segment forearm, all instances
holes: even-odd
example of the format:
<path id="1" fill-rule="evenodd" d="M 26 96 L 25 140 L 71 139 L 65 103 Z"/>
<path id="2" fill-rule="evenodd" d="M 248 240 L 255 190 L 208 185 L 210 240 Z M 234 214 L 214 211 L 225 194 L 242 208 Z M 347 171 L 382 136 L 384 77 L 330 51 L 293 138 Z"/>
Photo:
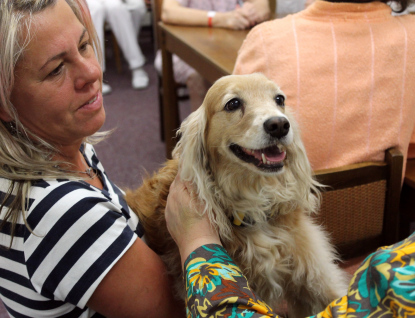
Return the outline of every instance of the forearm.
<path id="1" fill-rule="evenodd" d="M 207 11 L 190 8 L 184 7 L 173 3 L 174 0 L 166 0 L 166 4 L 163 4 L 163 7 L 161 17 L 162 21 L 166 23 L 173 24 L 185 25 L 198 26 L 207 26 L 208 22 Z M 173 5 L 169 5 L 168 2 L 172 2 Z"/>
<path id="2" fill-rule="evenodd" d="M 203 246 L 212 245 L 216 245 L 221 246 L 221 243 L 218 237 L 216 238 L 213 236 L 205 235 L 207 236 L 190 239 L 189 238 L 188 243 L 184 244 L 181 245 L 183 246 L 179 246 L 182 264 L 182 268 L 184 268 L 185 264 L 185 263 L 189 258 L 189 256 L 201 247 Z"/>
<path id="3" fill-rule="evenodd" d="M 235 11 L 221 12 L 215 12 L 215 14 L 210 20 L 208 16 L 208 11 L 190 8 L 182 6 L 175 0 L 164 0 L 161 17 L 162 21 L 166 23 L 171 24 L 194 26 L 202 26 L 206 27 L 208 26 L 220 28 L 237 29 L 244 29 L 249 27 L 249 21 L 242 15 Z"/>
<path id="4" fill-rule="evenodd" d="M 177 7 L 167 10 L 163 10 L 162 15 L 162 21 L 169 24 L 185 25 L 192 26 L 199 26 L 208 27 L 208 26 L 220 28 L 226 28 L 233 29 L 234 27 L 232 23 L 228 23 L 230 12 L 215 12 L 215 16 L 211 20 L 211 24 L 209 26 L 208 11 L 201 10 L 183 7 Z"/>
<path id="5" fill-rule="evenodd" d="M 183 266 L 184 280 L 187 294 L 186 299 L 187 318 L 213 316 L 220 311 L 222 316 L 226 313 L 233 314 L 246 312 L 245 317 L 260 317 L 266 316 L 276 317 L 270 308 L 258 298 L 249 287 L 247 280 L 239 268 L 235 265 L 230 257 L 221 245 L 219 236 L 216 229 L 205 210 L 202 202 L 191 198 L 194 189 L 191 183 L 182 181 L 179 172 L 171 186 L 166 205 L 165 214 L 168 229 L 179 248 Z M 250 312 L 254 315 L 249 316 Z"/>
<path id="6" fill-rule="evenodd" d="M 219 310 L 223 316 L 226 313 L 253 313 L 252 318 L 265 316 L 274 317 L 278 317 L 269 306 L 259 299 L 250 288 L 246 278 L 237 265 L 235 265 L 230 257 L 222 246 L 217 244 L 209 244 L 200 247 L 192 252 L 185 262 L 184 267 L 184 276 L 187 295 L 187 304 L 188 317 L 196 317 L 204 315 L 209 316 L 214 316 Z M 234 291 L 234 293 L 224 293 L 225 289 Z M 205 304 L 203 308 L 196 304 Z"/>

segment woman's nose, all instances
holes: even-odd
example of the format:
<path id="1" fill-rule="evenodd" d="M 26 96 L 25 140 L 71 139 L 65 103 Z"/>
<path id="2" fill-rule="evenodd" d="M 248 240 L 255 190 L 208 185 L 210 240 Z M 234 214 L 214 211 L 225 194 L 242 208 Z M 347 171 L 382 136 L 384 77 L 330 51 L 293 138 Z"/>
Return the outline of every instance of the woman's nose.
<path id="1" fill-rule="evenodd" d="M 80 59 L 77 64 L 78 64 L 76 74 L 75 84 L 75 88 L 79 90 L 90 84 L 94 83 L 102 77 L 102 70 L 98 62 L 95 57 L 93 57 L 86 59 Z"/>

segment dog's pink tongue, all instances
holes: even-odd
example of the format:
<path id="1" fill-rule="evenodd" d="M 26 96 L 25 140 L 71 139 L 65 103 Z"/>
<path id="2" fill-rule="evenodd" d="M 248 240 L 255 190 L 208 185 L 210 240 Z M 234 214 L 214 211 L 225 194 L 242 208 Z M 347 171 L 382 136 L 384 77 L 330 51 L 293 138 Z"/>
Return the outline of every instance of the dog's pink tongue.
<path id="1" fill-rule="evenodd" d="M 279 147 L 272 147 L 262 150 L 258 150 L 254 151 L 254 157 L 261 161 L 263 161 L 262 154 L 263 153 L 265 157 L 266 160 L 270 162 L 280 162 L 284 160 L 286 155 L 285 152 L 281 152 L 278 148 Z"/>
<path id="2" fill-rule="evenodd" d="M 264 151 L 264 155 L 267 161 L 274 162 L 279 162 L 285 159 L 285 152 L 281 152 L 278 147 L 269 147 L 271 148 L 266 148 Z"/>
<path id="3" fill-rule="evenodd" d="M 286 155 L 285 152 L 281 152 L 277 154 L 268 155 L 267 153 L 264 153 L 266 160 L 272 162 L 280 162 L 284 160 Z"/>

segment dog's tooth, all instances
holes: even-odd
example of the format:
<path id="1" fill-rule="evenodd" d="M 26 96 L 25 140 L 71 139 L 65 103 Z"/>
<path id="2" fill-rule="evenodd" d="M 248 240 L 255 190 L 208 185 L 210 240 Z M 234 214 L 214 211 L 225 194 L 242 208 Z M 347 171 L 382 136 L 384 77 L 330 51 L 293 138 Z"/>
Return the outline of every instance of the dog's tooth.
<path id="1" fill-rule="evenodd" d="M 265 157 L 264 153 L 261 153 L 262 157 L 262 160 L 265 165 L 267 161 Z"/>

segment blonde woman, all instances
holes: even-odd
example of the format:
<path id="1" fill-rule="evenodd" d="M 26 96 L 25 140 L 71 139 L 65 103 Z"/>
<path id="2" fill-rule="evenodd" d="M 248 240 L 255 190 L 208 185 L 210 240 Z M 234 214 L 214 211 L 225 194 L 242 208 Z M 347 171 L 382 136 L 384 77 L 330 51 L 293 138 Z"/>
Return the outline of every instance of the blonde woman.
<path id="1" fill-rule="evenodd" d="M 143 242 L 139 221 L 126 204 L 121 190 L 111 182 L 90 143 L 100 137 L 97 132 L 106 120 L 101 91 L 102 71 L 94 52 L 95 34 L 85 5 L 77 0 L 1 0 L 0 5 L 0 120 L 0 287 L 0 297 L 11 317 L 183 317 L 183 304 L 175 301 L 171 295 L 164 265 L 157 255 Z"/>

